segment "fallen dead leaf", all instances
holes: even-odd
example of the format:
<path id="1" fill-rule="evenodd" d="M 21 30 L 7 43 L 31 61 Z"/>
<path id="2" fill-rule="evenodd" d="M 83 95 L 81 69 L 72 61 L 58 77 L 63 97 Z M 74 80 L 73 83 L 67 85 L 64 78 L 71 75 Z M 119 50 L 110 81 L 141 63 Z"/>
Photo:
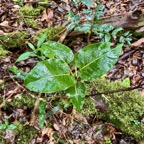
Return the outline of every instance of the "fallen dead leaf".
<path id="1" fill-rule="evenodd" d="M 142 38 L 137 41 L 131 44 L 131 45 L 135 47 L 139 47 L 143 42 L 144 44 L 144 38 Z"/>
<path id="2" fill-rule="evenodd" d="M 54 123 L 56 124 L 53 124 L 54 129 L 58 131 L 61 129 L 59 128 L 58 124 Z"/>

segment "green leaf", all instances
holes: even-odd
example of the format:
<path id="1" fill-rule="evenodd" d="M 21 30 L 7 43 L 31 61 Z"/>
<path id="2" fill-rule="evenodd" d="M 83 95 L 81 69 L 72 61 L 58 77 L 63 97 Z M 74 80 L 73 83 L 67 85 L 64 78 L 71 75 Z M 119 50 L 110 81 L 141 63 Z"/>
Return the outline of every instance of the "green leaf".
<path id="1" fill-rule="evenodd" d="M 22 54 L 21 54 L 16 61 L 17 62 L 19 62 L 26 59 L 31 56 L 31 57 L 38 56 L 33 52 L 26 52 Z"/>
<path id="2" fill-rule="evenodd" d="M 40 38 L 37 43 L 37 48 L 40 48 L 41 46 L 44 42 L 47 37 L 47 34 L 45 32 Z"/>
<path id="3" fill-rule="evenodd" d="M 130 85 L 130 79 L 129 78 L 125 78 L 122 82 L 123 85 L 127 87 L 131 86 Z"/>
<path id="4" fill-rule="evenodd" d="M 105 32 L 109 32 L 114 29 L 114 26 L 109 24 L 105 24 L 101 25 L 101 26 Z"/>
<path id="5" fill-rule="evenodd" d="M 77 83 L 73 86 L 71 87 L 66 91 L 67 95 L 70 99 L 73 105 L 79 110 L 81 110 L 84 103 L 85 96 L 86 92 L 86 89 L 84 83 L 79 82 Z"/>
<path id="6" fill-rule="evenodd" d="M 103 30 L 100 25 L 96 24 L 94 24 L 92 30 L 94 32 L 103 32 Z"/>
<path id="7" fill-rule="evenodd" d="M 39 124 L 40 128 L 43 128 L 44 127 L 45 113 L 46 103 L 44 101 L 40 101 L 39 104 L 38 108 L 39 110 Z"/>
<path id="8" fill-rule="evenodd" d="M 42 53 L 47 57 L 52 58 L 54 58 L 55 57 L 60 59 L 68 63 L 72 62 L 74 58 L 74 57 L 73 53 L 71 49 L 65 45 L 61 44 L 57 42 L 51 41 L 44 43 L 41 48 Z"/>
<path id="9" fill-rule="evenodd" d="M 32 43 L 28 43 L 28 45 L 34 52 L 36 50 L 33 44 Z"/>
<path id="10" fill-rule="evenodd" d="M 16 126 L 13 124 L 11 124 L 7 126 L 7 130 L 12 130 L 16 129 Z"/>
<path id="11" fill-rule="evenodd" d="M 4 124 L 0 124 L 0 130 L 2 130 L 6 129 L 6 125 Z"/>
<path id="12" fill-rule="evenodd" d="M 100 11 L 104 9 L 105 7 L 106 6 L 101 4 L 99 5 L 94 9 L 98 11 L 100 10 Z"/>
<path id="13" fill-rule="evenodd" d="M 32 91 L 36 92 L 51 93 L 62 90 L 65 90 L 71 86 L 74 85 L 74 80 L 72 76 L 70 74 L 70 69 L 68 65 L 66 63 L 59 59 L 49 59 L 42 62 L 37 63 L 37 64 L 28 74 L 25 79 L 24 83 L 25 87 Z"/>
<path id="14" fill-rule="evenodd" d="M 112 35 L 115 39 L 117 34 L 117 33 L 123 30 L 123 29 L 124 28 L 120 27 L 115 29 L 112 31 Z"/>
<path id="15" fill-rule="evenodd" d="M 125 39 L 122 35 L 119 39 L 120 44 L 121 43 L 124 43 Z"/>
<path id="16" fill-rule="evenodd" d="M 81 0 L 82 3 L 87 6 L 92 7 L 93 5 L 92 0 Z"/>
<path id="17" fill-rule="evenodd" d="M 73 11 L 70 10 L 69 12 L 69 16 L 71 20 L 74 20 L 75 13 L 74 15 Z"/>
<path id="18" fill-rule="evenodd" d="M 108 32 L 107 34 L 105 34 L 104 38 L 105 42 L 110 42 L 111 36 Z"/>
<path id="19" fill-rule="evenodd" d="M 89 10 L 90 9 L 86 9 L 82 11 L 84 17 L 88 20 L 92 20 L 93 18 L 92 14 L 92 10 L 91 9 Z"/>
<path id="20" fill-rule="evenodd" d="M 27 72 L 25 72 L 21 70 L 20 70 L 15 66 L 12 67 L 7 69 L 9 70 L 15 74 L 15 76 L 13 77 L 19 78 L 23 80 L 24 80 L 27 74 Z"/>
<path id="21" fill-rule="evenodd" d="M 76 24 L 75 23 L 71 23 L 67 28 L 67 31 L 70 31 L 75 28 Z"/>
<path id="22" fill-rule="evenodd" d="M 99 20 L 100 16 L 101 16 L 105 13 L 101 11 L 99 11 L 95 13 L 94 17 L 94 21 L 97 20 Z"/>
<path id="23" fill-rule="evenodd" d="M 92 24 L 90 22 L 86 22 L 88 23 L 85 23 L 76 27 L 75 28 L 76 31 L 85 32 L 86 33 L 90 32 L 91 26 Z"/>
<path id="24" fill-rule="evenodd" d="M 117 45 L 115 48 L 111 49 L 110 47 L 110 43 L 108 42 L 102 42 L 95 44 L 91 44 L 78 51 L 78 52 L 75 57 L 75 63 L 78 68 L 79 68 L 79 72 L 78 73 L 81 78 L 88 81 L 93 80 L 94 80 L 101 77 L 104 74 L 110 70 L 115 63 L 116 63 L 122 48 L 122 44 Z"/>
<path id="25" fill-rule="evenodd" d="M 80 20 L 80 17 L 77 13 L 76 15 L 71 11 L 70 10 L 69 15 L 70 20 L 76 24 L 78 24 Z"/>
<path id="26" fill-rule="evenodd" d="M 123 34 L 124 36 L 128 36 L 130 33 L 130 31 L 128 31 Z"/>
<path id="27" fill-rule="evenodd" d="M 9 123 L 8 119 L 3 120 L 5 121 L 5 124 L 6 126 L 10 124 Z"/>

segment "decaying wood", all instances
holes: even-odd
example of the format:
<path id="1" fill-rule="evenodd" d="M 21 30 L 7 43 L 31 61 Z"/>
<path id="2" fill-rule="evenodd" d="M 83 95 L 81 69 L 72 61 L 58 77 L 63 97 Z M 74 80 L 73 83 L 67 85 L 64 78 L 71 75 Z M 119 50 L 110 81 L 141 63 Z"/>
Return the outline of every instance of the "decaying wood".
<path id="1" fill-rule="evenodd" d="M 130 29 L 131 30 L 139 28 L 144 27 L 144 9 L 140 9 L 142 10 L 137 10 L 129 12 L 126 13 L 119 16 L 114 16 L 106 18 L 100 20 L 100 23 L 103 24 L 108 23 L 106 24 L 111 24 L 115 27 L 117 28 L 118 27 L 122 27 L 126 29 Z"/>

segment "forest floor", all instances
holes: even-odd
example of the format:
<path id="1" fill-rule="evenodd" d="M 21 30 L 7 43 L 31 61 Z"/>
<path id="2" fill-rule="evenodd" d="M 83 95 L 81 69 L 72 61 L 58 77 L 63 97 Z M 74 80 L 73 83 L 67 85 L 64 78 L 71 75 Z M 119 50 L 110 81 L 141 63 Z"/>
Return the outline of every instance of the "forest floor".
<path id="1" fill-rule="evenodd" d="M 68 21 L 68 12 L 72 9 L 75 13 L 80 12 L 87 7 L 83 5 L 75 6 L 73 2 L 68 2 L 68 0 L 57 0 L 55 1 L 51 0 L 43 2 L 28 0 L 15 0 L 15 2 L 8 0 L 1 0 L 0 3 L 0 129 L 0 144 L 60 144 L 76 144 L 74 143 L 83 144 L 133 144 L 137 143 L 136 139 L 132 136 L 122 132 L 119 128 L 110 122 L 100 119 L 95 115 L 89 115 L 85 116 L 70 107 L 67 109 L 62 109 L 57 106 L 57 98 L 53 98 L 48 102 L 45 110 L 46 114 L 45 124 L 44 128 L 40 129 L 38 119 L 39 115 L 37 110 L 38 106 L 36 102 L 39 97 L 38 94 L 28 91 L 23 85 L 23 81 L 15 78 L 8 68 L 15 66 L 28 73 L 38 60 L 37 58 L 29 58 L 16 64 L 16 59 L 23 53 L 30 50 L 27 45 L 27 42 L 35 43 L 38 39 L 41 33 L 43 33 L 47 27 L 53 27 L 49 29 L 49 36 L 46 40 L 56 40 L 63 43 L 71 48 L 75 52 L 88 44 L 86 34 L 81 34 L 66 32 L 65 26 Z M 118 61 L 112 69 L 106 74 L 106 78 L 113 81 L 118 80 L 122 80 L 129 77 L 131 87 L 136 86 L 143 82 L 144 74 L 144 41 L 141 36 L 139 37 L 132 36 L 132 41 L 133 45 L 125 45 Z M 105 5 L 104 14 L 103 18 L 106 17 L 111 17 L 117 15 L 124 15 L 126 12 L 133 11 L 140 8 L 140 4 L 142 4 L 144 0 L 108 0 L 110 1 L 100 0 L 99 4 Z M 96 43 L 100 40 L 98 37 L 91 35 L 90 39 L 90 43 Z M 144 96 L 144 88 L 139 88 L 139 93 Z M 8 130 L 11 125 L 12 129 Z M 51 97 L 53 95 L 47 95 Z M 64 101 L 60 102 L 64 104 Z"/>

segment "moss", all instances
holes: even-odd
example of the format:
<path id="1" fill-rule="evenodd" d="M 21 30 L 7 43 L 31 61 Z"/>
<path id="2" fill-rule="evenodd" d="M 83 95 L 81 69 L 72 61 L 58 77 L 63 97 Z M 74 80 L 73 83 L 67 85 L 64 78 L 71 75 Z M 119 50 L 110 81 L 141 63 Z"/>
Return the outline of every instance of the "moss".
<path id="1" fill-rule="evenodd" d="M 0 131 L 0 144 L 6 144 L 6 142 L 3 138 L 3 133 L 4 132 Z"/>
<path id="2" fill-rule="evenodd" d="M 33 8 L 31 5 L 29 6 L 26 5 L 20 8 L 20 12 L 24 17 L 27 16 L 37 16 L 35 17 L 39 16 L 41 11 L 45 9 L 41 6 L 36 7 L 38 8 Z"/>
<path id="3" fill-rule="evenodd" d="M 94 100 L 91 98 L 87 98 L 86 97 L 85 102 L 81 111 L 82 114 L 86 116 L 89 115 L 93 115 L 97 113 L 97 110 L 95 106 L 96 106 Z"/>
<path id="4" fill-rule="evenodd" d="M 19 144 L 26 144 L 30 143 L 30 142 L 34 136 L 38 131 L 33 127 L 27 125 L 25 126 L 17 121 L 15 121 L 14 124 L 16 127 L 15 131 L 16 133 L 17 135 L 18 133 L 18 138 L 16 143 Z"/>
<path id="5" fill-rule="evenodd" d="M 6 54 L 10 53 L 8 51 L 4 49 L 2 45 L 0 45 L 0 58 L 2 58 L 6 56 Z"/>
<path id="6" fill-rule="evenodd" d="M 37 20 L 30 18 L 25 18 L 24 20 L 26 24 L 30 27 L 35 28 L 40 28 L 40 26 L 37 21 Z"/>
<path id="7" fill-rule="evenodd" d="M 12 100 L 10 103 L 11 106 L 14 107 L 21 108 L 19 107 L 27 106 L 29 108 L 33 108 L 34 107 L 35 99 L 31 96 L 24 94 Z"/>
<path id="8" fill-rule="evenodd" d="M 114 124 L 120 128 L 125 134 L 128 134 L 133 136 L 138 140 L 143 139 L 144 137 L 144 126 L 139 119 L 143 116 L 144 112 L 144 108 L 143 110 L 144 104 L 144 98 L 137 90 L 133 90 L 133 91 L 120 92 L 112 94 L 109 94 L 101 96 L 101 100 L 105 102 L 107 104 L 108 108 L 108 110 L 104 113 L 105 112 L 101 113 L 99 111 L 99 117 Z M 95 88 L 98 92 L 101 92 L 113 90 L 126 88 L 127 87 L 123 85 L 121 81 L 111 82 L 107 80 L 103 79 L 100 79 L 90 84 L 89 85 L 89 90 L 92 90 L 94 86 Z M 94 107 L 94 102 L 90 101 L 92 102 L 89 103 L 92 107 L 93 110 L 95 106 Z M 138 124 L 134 123 L 135 120 L 138 121 Z"/>
<path id="9" fill-rule="evenodd" d="M 40 37 L 43 33 L 47 33 L 47 37 L 46 41 L 50 40 L 48 39 L 52 40 L 56 40 L 54 41 L 58 40 L 59 36 L 60 35 L 56 35 L 64 28 L 62 27 L 48 27 L 48 28 L 37 31 L 37 32 L 33 40 L 34 40 L 35 44 L 39 39 Z"/>
<path id="10" fill-rule="evenodd" d="M 18 47 L 16 48 L 22 48 L 22 47 L 24 44 L 26 40 L 27 39 L 31 36 L 26 32 L 22 31 L 23 32 L 15 31 L 17 32 L 12 32 L 7 34 L 3 36 L 0 36 L 0 40 L 7 46 L 4 48 L 9 49 Z"/>

